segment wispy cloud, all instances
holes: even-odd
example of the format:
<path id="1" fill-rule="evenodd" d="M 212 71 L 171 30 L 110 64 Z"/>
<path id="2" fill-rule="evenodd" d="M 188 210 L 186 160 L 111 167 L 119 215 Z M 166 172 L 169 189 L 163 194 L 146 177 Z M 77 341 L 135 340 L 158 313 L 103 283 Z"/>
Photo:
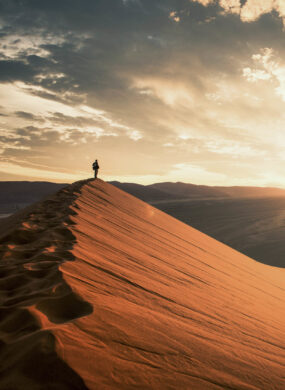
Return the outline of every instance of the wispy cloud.
<path id="1" fill-rule="evenodd" d="M 251 82 L 256 82 L 259 80 L 269 80 L 274 81 L 275 89 L 276 94 L 282 98 L 285 103 L 285 64 L 281 59 L 276 56 L 272 48 L 265 48 L 260 50 L 260 53 L 252 55 L 252 59 L 256 67 L 253 68 L 247 67 L 243 69 L 243 74 L 246 79 Z"/>

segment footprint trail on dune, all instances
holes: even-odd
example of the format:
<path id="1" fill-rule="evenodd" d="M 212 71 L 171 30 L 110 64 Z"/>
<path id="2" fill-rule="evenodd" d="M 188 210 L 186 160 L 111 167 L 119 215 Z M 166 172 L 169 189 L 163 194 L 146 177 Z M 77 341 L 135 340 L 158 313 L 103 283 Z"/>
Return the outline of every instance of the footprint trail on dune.
<path id="1" fill-rule="evenodd" d="M 33 389 L 49 387 L 53 384 L 61 389 L 82 389 L 87 388 L 77 373 L 73 370 L 61 359 L 56 350 L 57 341 L 52 332 L 56 324 L 62 324 L 92 312 L 92 305 L 85 301 L 71 289 L 62 276 L 60 269 L 61 262 L 74 260 L 71 250 L 74 244 L 75 239 L 70 229 L 72 223 L 70 216 L 75 213 L 72 209 L 82 183 L 60 190 L 57 195 L 25 211 L 18 213 L 16 223 L 6 226 L 4 221 L 1 231 L 0 294 L 1 299 L 0 320 L 0 342 L 1 374 L 0 389 Z M 11 221 L 16 221 L 14 216 Z"/>

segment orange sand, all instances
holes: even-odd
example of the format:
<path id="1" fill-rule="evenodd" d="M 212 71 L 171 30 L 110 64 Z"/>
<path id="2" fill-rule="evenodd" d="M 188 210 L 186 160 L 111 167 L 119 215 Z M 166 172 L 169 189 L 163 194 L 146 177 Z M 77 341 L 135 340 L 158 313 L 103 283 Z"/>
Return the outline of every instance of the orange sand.
<path id="1" fill-rule="evenodd" d="M 62 190 L 53 197 L 1 222 L 0 235 L 1 251 L 0 274 L 0 360 L 0 389 L 10 390 L 27 389 L 204 389 L 285 389 L 285 270 L 270 267 L 256 262 L 139 200 L 100 180 L 76 183 Z"/>

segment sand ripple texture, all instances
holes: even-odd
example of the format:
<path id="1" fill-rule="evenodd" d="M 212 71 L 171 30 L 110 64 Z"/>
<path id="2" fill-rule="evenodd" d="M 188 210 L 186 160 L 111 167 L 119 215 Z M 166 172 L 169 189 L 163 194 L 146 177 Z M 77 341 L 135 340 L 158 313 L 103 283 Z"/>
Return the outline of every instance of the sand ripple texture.
<path id="1" fill-rule="evenodd" d="M 43 389 L 59 390 L 72 389 L 187 389 L 285 390 L 285 270 L 263 265 L 247 257 L 101 180 L 88 180 L 76 183 L 61 190 L 55 195 L 1 222 L 0 233 L 1 256 L 0 267 L 0 389 L 8 390 Z"/>

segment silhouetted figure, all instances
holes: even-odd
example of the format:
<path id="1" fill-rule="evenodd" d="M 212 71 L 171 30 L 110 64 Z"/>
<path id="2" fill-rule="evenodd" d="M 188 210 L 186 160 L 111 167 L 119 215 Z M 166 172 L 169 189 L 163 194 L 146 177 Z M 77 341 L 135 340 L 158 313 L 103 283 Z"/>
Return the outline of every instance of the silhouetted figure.
<path id="1" fill-rule="evenodd" d="M 96 159 L 92 166 L 94 171 L 94 175 L 95 179 L 97 178 L 99 167 L 98 160 Z"/>

